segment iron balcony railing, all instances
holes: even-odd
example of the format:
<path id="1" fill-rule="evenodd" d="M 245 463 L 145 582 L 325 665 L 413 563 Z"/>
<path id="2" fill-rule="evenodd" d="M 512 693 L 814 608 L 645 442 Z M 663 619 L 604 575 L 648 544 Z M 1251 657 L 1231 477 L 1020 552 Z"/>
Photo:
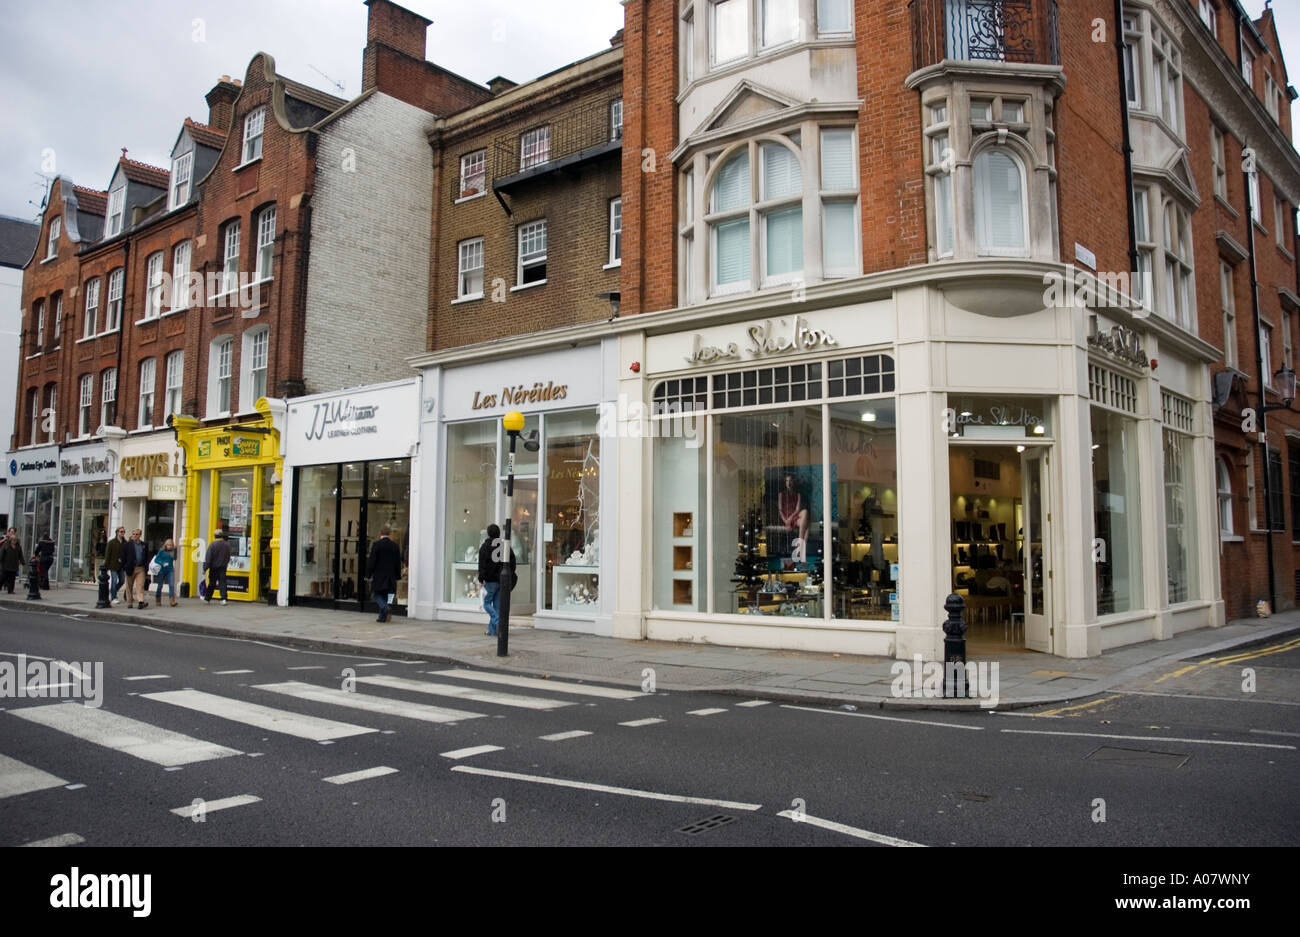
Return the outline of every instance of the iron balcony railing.
<path id="1" fill-rule="evenodd" d="M 560 170 L 573 169 L 577 164 L 622 150 L 621 106 L 616 110 L 605 102 L 598 105 L 587 104 L 515 132 L 497 137 L 493 142 L 492 188 L 498 192 L 507 191 L 536 176 Z"/>
<path id="2" fill-rule="evenodd" d="M 1060 65 L 1057 0 L 910 0 L 908 5 L 911 21 L 914 70 L 936 64 L 946 59 L 968 61 Z"/>

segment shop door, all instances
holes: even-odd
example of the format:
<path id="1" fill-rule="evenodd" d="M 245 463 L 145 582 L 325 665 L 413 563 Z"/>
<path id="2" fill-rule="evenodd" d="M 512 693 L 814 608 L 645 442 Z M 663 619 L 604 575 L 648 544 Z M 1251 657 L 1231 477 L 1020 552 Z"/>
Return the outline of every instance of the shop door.
<path id="1" fill-rule="evenodd" d="M 1029 649 L 1047 653 L 1052 652 L 1050 535 L 1049 458 L 1044 450 L 1029 450 L 1022 454 L 1022 495 L 1024 507 L 1023 554 L 1025 591 L 1024 604 L 1025 646 Z"/>
<path id="2" fill-rule="evenodd" d="M 545 568 L 544 560 L 538 563 L 537 548 L 539 530 L 537 523 L 538 497 L 538 477 L 516 477 L 514 484 L 514 497 L 511 521 L 511 540 L 515 557 L 518 582 L 511 594 L 511 615 L 530 616 L 536 612 L 540 583 L 539 575 Z M 501 503 L 504 511 L 504 493 Z"/>

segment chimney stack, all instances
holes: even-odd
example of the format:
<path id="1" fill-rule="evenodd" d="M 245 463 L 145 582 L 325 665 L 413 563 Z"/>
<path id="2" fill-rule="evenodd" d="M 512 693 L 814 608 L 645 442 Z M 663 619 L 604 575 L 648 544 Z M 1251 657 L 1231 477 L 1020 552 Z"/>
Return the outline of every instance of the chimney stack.
<path id="1" fill-rule="evenodd" d="M 377 58 L 375 50 L 376 44 L 382 45 L 423 62 L 426 57 L 426 31 L 433 22 L 388 0 L 364 0 L 369 9 L 367 27 L 367 44 L 363 54 L 362 92 L 366 91 L 377 85 Z"/>
<path id="2" fill-rule="evenodd" d="M 497 76 L 488 80 L 487 84 L 489 89 L 494 96 L 499 95 L 517 86 L 517 83 L 501 76 Z"/>
<path id="3" fill-rule="evenodd" d="M 233 104 L 241 89 L 238 81 L 233 81 L 229 75 L 223 75 L 217 84 L 207 93 L 206 98 L 209 108 L 208 125 L 224 132 L 229 131 L 233 115 Z"/>

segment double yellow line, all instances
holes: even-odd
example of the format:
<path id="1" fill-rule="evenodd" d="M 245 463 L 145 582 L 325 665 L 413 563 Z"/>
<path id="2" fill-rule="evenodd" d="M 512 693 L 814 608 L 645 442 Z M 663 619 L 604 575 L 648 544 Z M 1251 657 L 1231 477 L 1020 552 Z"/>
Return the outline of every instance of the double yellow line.
<path id="1" fill-rule="evenodd" d="M 1258 648 L 1221 658 L 1212 658 L 1191 664 L 1187 666 L 1165 674 L 1153 682 L 1158 683 L 1171 678 L 1177 678 L 1200 668 L 1211 666 L 1218 667 L 1292 650 L 1300 647 L 1300 638 L 1296 638 L 1283 644 L 1274 647 Z"/>

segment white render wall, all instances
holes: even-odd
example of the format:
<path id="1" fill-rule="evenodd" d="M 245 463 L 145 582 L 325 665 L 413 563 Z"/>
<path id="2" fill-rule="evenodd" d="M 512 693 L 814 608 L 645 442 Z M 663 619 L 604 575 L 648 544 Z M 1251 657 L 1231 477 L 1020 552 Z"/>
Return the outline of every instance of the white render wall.
<path id="1" fill-rule="evenodd" d="M 317 156 L 317 179 L 313 203 L 304 346 L 304 377 L 308 395 L 411 376 L 405 358 L 424 349 L 426 342 L 433 182 L 432 153 L 425 134 L 435 119 L 425 111 L 377 92 L 323 129 Z"/>

